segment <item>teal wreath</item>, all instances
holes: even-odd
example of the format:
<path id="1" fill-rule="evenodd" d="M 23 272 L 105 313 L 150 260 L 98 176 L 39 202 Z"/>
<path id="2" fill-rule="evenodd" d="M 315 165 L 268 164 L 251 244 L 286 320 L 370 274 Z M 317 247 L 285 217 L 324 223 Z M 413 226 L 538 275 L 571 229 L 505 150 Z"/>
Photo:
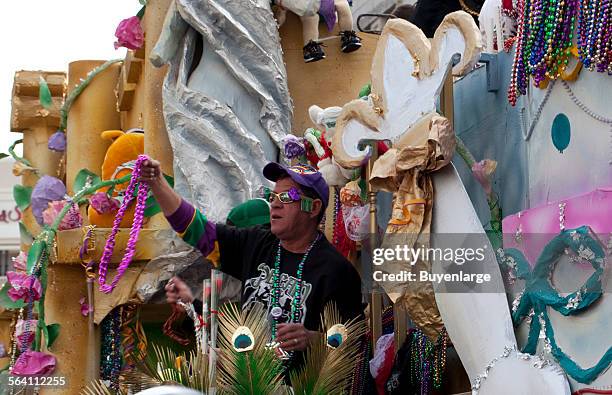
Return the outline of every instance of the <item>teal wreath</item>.
<path id="1" fill-rule="evenodd" d="M 531 310 L 535 319 L 531 321 L 527 343 L 522 351 L 526 353 L 535 354 L 543 322 L 546 335 L 553 355 L 567 374 L 578 382 L 587 384 L 591 382 L 607 369 L 612 361 L 612 347 L 609 348 L 597 364 L 591 368 L 583 369 L 567 356 L 556 343 L 553 328 L 548 316 L 547 307 L 551 307 L 565 316 L 574 315 L 584 310 L 602 296 L 602 280 L 605 258 L 605 253 L 600 242 L 592 234 L 589 227 L 583 226 L 578 228 L 564 230 L 547 244 L 538 258 L 534 268 L 530 271 L 530 266 L 521 251 L 512 248 L 504 250 L 500 253 L 501 263 L 515 270 L 517 278 L 525 280 L 525 288 L 519 301 L 512 314 L 513 323 L 516 327 L 528 316 L 532 315 Z M 570 249 L 592 265 L 594 272 L 578 290 L 564 297 L 559 294 L 550 281 L 550 277 L 555 265 L 561 256 L 565 254 L 566 249 Z"/>

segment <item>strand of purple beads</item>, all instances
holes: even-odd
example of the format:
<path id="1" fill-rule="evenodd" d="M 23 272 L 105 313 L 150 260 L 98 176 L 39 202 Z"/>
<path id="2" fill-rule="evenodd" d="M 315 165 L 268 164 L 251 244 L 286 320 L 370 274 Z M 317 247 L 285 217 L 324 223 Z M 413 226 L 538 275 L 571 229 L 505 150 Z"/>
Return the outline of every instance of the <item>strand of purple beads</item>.
<path id="1" fill-rule="evenodd" d="M 138 239 L 139 233 L 143 225 L 145 205 L 149 188 L 147 184 L 139 183 L 139 179 L 143 162 L 149 158 L 145 155 L 139 155 L 137 160 L 121 206 L 114 220 L 112 229 L 105 246 L 103 254 L 100 260 L 99 269 L 99 277 L 100 291 L 109 294 L 114 289 L 129 266 L 135 253 L 135 246 Z M 124 216 L 128 206 L 134 198 L 134 191 L 138 185 L 138 191 L 134 219 L 125 251 L 121 262 L 117 270 L 117 273 L 110 284 L 106 284 L 106 279 L 109 263 L 115 247 L 115 239 L 119 229 L 120 224 Z"/>

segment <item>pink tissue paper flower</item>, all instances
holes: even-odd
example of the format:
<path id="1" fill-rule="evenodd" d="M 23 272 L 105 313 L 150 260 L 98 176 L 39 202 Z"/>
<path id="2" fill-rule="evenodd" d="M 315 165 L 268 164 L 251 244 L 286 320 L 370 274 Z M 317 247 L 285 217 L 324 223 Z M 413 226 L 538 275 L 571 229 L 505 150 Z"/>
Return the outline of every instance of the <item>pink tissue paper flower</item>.
<path id="1" fill-rule="evenodd" d="M 114 212 L 118 210 L 120 206 L 119 200 L 109 197 L 107 193 L 103 192 L 98 192 L 90 197 L 89 201 L 92 208 L 99 214 L 104 214 Z"/>
<path id="2" fill-rule="evenodd" d="M 37 324 L 38 320 L 23 320 L 19 319 L 16 325 L 15 330 L 19 345 L 24 345 L 28 347 L 33 343 L 35 336 L 35 331 Z"/>
<path id="3" fill-rule="evenodd" d="M 31 350 L 27 350 L 21 354 L 16 361 L 12 369 L 11 374 L 20 376 L 29 375 L 49 375 L 55 370 L 56 360 L 54 356 L 49 354 L 44 353 Z"/>
<path id="4" fill-rule="evenodd" d="M 115 50 L 122 46 L 132 50 L 140 49 L 144 43 L 144 34 L 140 23 L 140 19 L 136 16 L 135 16 L 122 20 L 119 24 L 115 32 L 115 36 L 117 37 L 118 41 L 114 43 Z"/>
<path id="5" fill-rule="evenodd" d="M 12 259 L 13 265 L 14 270 L 20 272 L 26 272 L 27 264 L 27 253 L 23 251 L 20 251 L 19 255 L 17 257 L 13 257 Z"/>
<path id="6" fill-rule="evenodd" d="M 58 230 L 66 230 L 78 228 L 82 226 L 82 218 L 78 208 L 73 206 L 68 211 L 60 223 Z M 51 226 L 65 205 L 70 203 L 63 201 L 52 201 L 48 203 L 48 207 L 43 212 L 43 223 L 46 225 Z"/>
<path id="7" fill-rule="evenodd" d="M 475 162 L 472 166 L 472 172 L 474 176 L 477 180 L 482 186 L 488 196 L 490 196 L 492 191 L 491 180 L 491 176 L 495 170 L 497 166 L 497 161 L 486 159 L 479 162 Z"/>
<path id="8" fill-rule="evenodd" d="M 88 316 L 90 312 L 93 312 L 93 306 L 91 306 L 87 303 L 85 301 L 86 298 L 84 296 L 80 298 L 79 302 L 81 307 L 80 309 L 83 316 Z"/>
<path id="9" fill-rule="evenodd" d="M 39 300 L 42 292 L 41 282 L 35 276 L 11 271 L 7 273 L 7 280 L 11 287 L 8 291 L 8 295 L 13 301 L 22 300 L 22 299 L 27 303 L 31 297 L 33 301 Z"/>

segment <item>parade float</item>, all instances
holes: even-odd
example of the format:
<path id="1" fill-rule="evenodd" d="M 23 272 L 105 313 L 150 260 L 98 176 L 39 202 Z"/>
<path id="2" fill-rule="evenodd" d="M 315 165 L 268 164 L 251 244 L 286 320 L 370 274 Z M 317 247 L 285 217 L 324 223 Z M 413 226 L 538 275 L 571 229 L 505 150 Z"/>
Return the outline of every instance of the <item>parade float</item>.
<path id="1" fill-rule="evenodd" d="M 390 17 L 379 34 L 360 34 L 362 47 L 350 54 L 335 43 L 326 47 L 324 60 L 305 63 L 305 40 L 312 41 L 312 21 L 332 29 L 324 40 L 341 42 L 346 26 L 346 1 L 335 1 L 341 27 L 330 24 L 329 1 L 299 9 L 300 2 L 289 2 L 285 10 L 266 1 L 223 1 L 149 0 L 138 15 L 124 20 L 117 30 L 118 45 L 130 48 L 124 59 L 105 61 L 79 60 L 69 63 L 67 72 L 17 71 L 12 96 L 11 130 L 22 134 L 23 158 L 10 149 L 23 183 L 13 193 L 22 212 L 22 252 L 0 293 L 4 319 L 0 333 L 7 352 L 3 377 L 41 375 L 67 378 L 62 394 L 130 393 L 170 383 L 209 393 L 317 393 L 366 393 L 366 376 L 373 375 L 377 393 L 427 393 L 536 394 L 605 393 L 612 391 L 608 279 L 605 261 L 611 253 L 612 115 L 604 97 L 611 85 L 610 8 L 606 1 L 486 1 L 479 13 L 480 30 L 468 5 L 445 16 L 429 38 L 412 22 Z M 224 221 L 232 207 L 256 196 L 267 183 L 260 171 L 268 161 L 308 162 L 322 171 L 330 187 L 330 200 L 322 229 L 331 243 L 357 266 L 363 278 L 368 322 L 341 322 L 331 305 L 322 319 L 324 336 L 310 350 L 305 369 L 284 382 L 281 375 L 283 351 L 271 342 L 265 311 L 240 312 L 233 304 L 217 305 L 226 280 L 213 268 L 214 263 L 184 243 L 169 227 L 154 199 L 137 179 L 144 158 L 156 158 L 176 190 L 215 221 Z M 446 289 L 434 281 L 373 281 L 373 269 L 385 275 L 424 272 L 449 276 L 455 269 L 440 259 L 419 259 L 411 265 L 392 260 L 373 268 L 373 250 L 397 245 L 459 248 L 474 241 L 486 245 L 481 265 L 464 270 L 489 274 L 488 286 Z M 164 285 L 176 274 L 187 280 L 204 302 L 203 315 L 184 304 L 196 333 L 179 334 L 178 311 L 164 304 Z"/>

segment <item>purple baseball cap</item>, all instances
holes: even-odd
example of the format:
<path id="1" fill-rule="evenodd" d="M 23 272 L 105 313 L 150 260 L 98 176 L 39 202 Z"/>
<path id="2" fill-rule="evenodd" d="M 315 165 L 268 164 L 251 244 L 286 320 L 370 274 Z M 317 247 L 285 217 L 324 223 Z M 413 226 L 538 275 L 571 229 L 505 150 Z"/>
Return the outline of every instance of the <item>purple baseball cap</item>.
<path id="1" fill-rule="evenodd" d="M 283 165 L 275 162 L 269 162 L 263 169 L 263 174 L 266 179 L 275 182 L 280 178 L 285 175 L 289 176 L 294 181 L 298 184 L 313 189 L 321 200 L 323 204 L 323 211 L 327 207 L 329 196 L 329 188 L 321 173 L 311 166 L 306 164 L 300 164 L 289 167 Z"/>

